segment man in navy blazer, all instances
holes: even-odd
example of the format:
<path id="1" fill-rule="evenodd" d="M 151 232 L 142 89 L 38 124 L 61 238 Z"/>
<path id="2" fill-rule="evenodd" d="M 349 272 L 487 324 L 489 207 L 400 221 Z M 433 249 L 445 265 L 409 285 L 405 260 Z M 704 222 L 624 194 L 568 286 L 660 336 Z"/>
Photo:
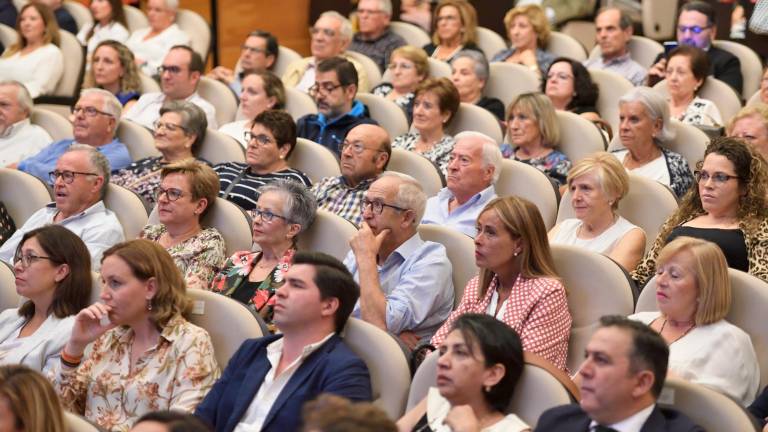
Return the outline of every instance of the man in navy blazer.
<path id="1" fill-rule="evenodd" d="M 229 362 L 222 376 L 196 410 L 195 415 L 213 426 L 217 432 L 286 431 L 299 430 L 301 425 L 301 409 L 304 403 L 324 393 L 331 393 L 357 401 L 371 401 L 372 395 L 369 372 L 364 362 L 347 347 L 339 336 L 359 296 L 359 288 L 344 265 L 334 258 L 321 253 L 297 252 L 294 256 L 292 265 L 286 274 L 284 285 L 277 290 L 274 308 L 274 322 L 283 334 L 245 341 Z"/>
<path id="2" fill-rule="evenodd" d="M 600 327 L 591 338 L 586 350 L 586 358 L 579 371 L 582 379 L 580 385 L 581 403 L 552 408 L 543 413 L 538 422 L 535 431 L 582 432 L 704 432 L 683 414 L 656 406 L 656 401 L 662 389 L 667 372 L 669 352 L 667 344 L 659 334 L 644 324 L 619 316 L 606 316 L 600 319 Z"/>

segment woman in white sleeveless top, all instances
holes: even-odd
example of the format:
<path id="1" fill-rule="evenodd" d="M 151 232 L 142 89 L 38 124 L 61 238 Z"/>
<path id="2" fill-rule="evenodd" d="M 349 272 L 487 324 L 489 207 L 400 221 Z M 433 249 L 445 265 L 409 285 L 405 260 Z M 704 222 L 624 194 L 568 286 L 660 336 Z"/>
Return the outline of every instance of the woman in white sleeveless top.
<path id="1" fill-rule="evenodd" d="M 551 244 L 563 244 L 577 246 L 606 255 L 624 267 L 627 271 L 632 271 L 643 256 L 646 239 L 644 231 L 617 214 L 618 204 L 628 191 L 629 185 L 629 177 L 619 161 L 608 153 L 599 152 L 577 162 L 570 171 L 566 182 L 571 194 L 571 202 L 576 218 L 563 220 L 550 231 L 549 236 Z"/>

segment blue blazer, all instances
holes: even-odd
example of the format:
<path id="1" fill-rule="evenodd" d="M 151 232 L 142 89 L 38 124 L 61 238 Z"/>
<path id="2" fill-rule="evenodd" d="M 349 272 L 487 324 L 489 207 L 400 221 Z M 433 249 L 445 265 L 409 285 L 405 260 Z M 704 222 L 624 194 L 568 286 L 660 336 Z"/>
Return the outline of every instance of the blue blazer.
<path id="1" fill-rule="evenodd" d="M 365 363 L 346 346 L 338 335 L 334 335 L 313 353 L 307 357 L 287 383 L 267 415 L 262 430 L 279 432 L 299 430 L 301 425 L 301 409 L 304 403 L 324 393 L 331 393 L 356 401 L 371 401 L 372 393 L 369 372 Z M 212 425 L 216 432 L 232 432 L 246 412 L 271 367 L 267 355 L 267 345 L 283 336 L 273 335 L 245 341 L 229 362 L 223 374 L 195 411 L 196 416 Z"/>
<path id="2" fill-rule="evenodd" d="M 564 432 L 588 432 L 591 420 L 578 404 L 570 404 L 549 409 L 542 414 L 538 421 L 535 432 L 547 432 L 551 431 Z M 694 424 L 686 415 L 670 409 L 661 408 L 657 405 L 642 427 L 640 432 L 705 432 L 702 428 Z"/>

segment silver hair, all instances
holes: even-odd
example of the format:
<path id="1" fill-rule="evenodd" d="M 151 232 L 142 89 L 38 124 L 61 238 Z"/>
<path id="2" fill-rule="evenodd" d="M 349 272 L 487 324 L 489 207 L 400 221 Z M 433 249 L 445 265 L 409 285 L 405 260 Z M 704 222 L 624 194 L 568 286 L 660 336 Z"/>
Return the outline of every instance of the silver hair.
<path id="1" fill-rule="evenodd" d="M 24 84 L 18 81 L 14 80 L 0 80 L 0 86 L 15 86 L 17 90 L 16 98 L 17 102 L 20 106 L 27 114 L 29 116 L 34 106 L 33 100 L 28 90 Z"/>
<path id="2" fill-rule="evenodd" d="M 503 157 L 497 142 L 487 135 L 476 131 L 464 131 L 454 136 L 455 143 L 463 139 L 475 138 L 481 140 L 482 144 L 482 155 L 483 167 L 494 166 L 494 171 L 492 179 L 492 184 L 496 184 L 501 174 Z"/>
<path id="3" fill-rule="evenodd" d="M 656 91 L 648 87 L 641 86 L 632 88 L 619 99 L 619 106 L 624 103 L 639 102 L 644 106 L 646 111 L 653 121 L 657 121 L 657 119 L 661 119 L 662 123 L 662 128 L 660 134 L 654 138 L 657 144 L 663 143 L 675 137 L 675 132 L 671 127 L 671 123 L 668 104 L 664 97 Z"/>
<path id="4" fill-rule="evenodd" d="M 489 64 L 483 53 L 472 50 L 463 50 L 456 54 L 451 62 L 452 63 L 460 58 L 468 58 L 474 61 L 474 71 L 478 79 L 485 82 L 484 87 L 487 82 L 489 75 Z"/>
<path id="5" fill-rule="evenodd" d="M 103 101 L 102 111 L 103 111 L 111 115 L 115 119 L 116 123 L 119 123 L 122 113 L 122 106 L 118 99 L 110 92 L 106 90 L 98 88 L 83 89 L 80 95 L 81 99 L 84 96 L 91 94 L 96 94 L 101 96 Z"/>
<path id="6" fill-rule="evenodd" d="M 413 210 L 415 214 L 413 226 L 417 226 L 420 223 L 425 211 L 427 197 L 421 185 L 417 180 L 410 176 L 399 172 L 390 171 L 386 171 L 381 174 L 379 178 L 388 177 L 397 177 L 401 182 L 398 188 L 395 201 L 397 206 Z"/>
<path id="7" fill-rule="evenodd" d="M 346 17 L 335 11 L 326 11 L 321 14 L 318 19 L 324 17 L 331 17 L 336 19 L 340 21 L 340 34 L 343 39 L 347 41 L 351 40 L 353 35 L 353 31 L 351 23 Z"/>
<path id="8" fill-rule="evenodd" d="M 181 125 L 188 134 L 193 134 L 196 138 L 192 146 L 192 152 L 195 153 L 198 151 L 206 137 L 207 125 L 208 125 L 206 116 L 203 110 L 194 103 L 182 100 L 165 102 L 161 107 L 159 112 L 160 116 L 168 112 L 175 113 L 181 117 Z"/>
<path id="9" fill-rule="evenodd" d="M 111 170 L 109 161 L 106 156 L 95 147 L 84 144 L 72 144 L 66 149 L 64 153 L 77 152 L 82 152 L 87 153 L 89 161 L 92 167 L 98 174 L 104 178 L 104 181 L 100 190 L 100 199 L 104 199 L 110 180 L 110 174 Z"/>
<path id="10" fill-rule="evenodd" d="M 292 223 L 300 225 L 301 229 L 299 233 L 306 231 L 314 221 L 317 209 L 317 202 L 315 196 L 310 190 L 300 183 L 292 180 L 288 180 L 282 179 L 265 185 L 259 188 L 258 193 L 262 195 L 268 192 L 273 192 L 279 194 L 284 201 L 283 208 L 283 215 Z"/>

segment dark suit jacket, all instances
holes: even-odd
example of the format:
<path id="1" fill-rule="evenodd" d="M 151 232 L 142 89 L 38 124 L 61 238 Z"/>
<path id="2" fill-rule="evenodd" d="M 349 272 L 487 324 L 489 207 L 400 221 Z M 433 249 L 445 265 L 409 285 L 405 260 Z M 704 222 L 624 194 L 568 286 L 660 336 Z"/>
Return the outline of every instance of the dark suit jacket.
<path id="1" fill-rule="evenodd" d="M 540 417 L 534 432 L 587 432 L 591 420 L 578 404 L 573 404 L 556 407 L 545 411 Z M 660 408 L 656 406 L 640 432 L 705 432 L 702 428 L 696 425 L 686 416 L 673 410 Z"/>
<path id="2" fill-rule="evenodd" d="M 371 401 L 372 395 L 369 372 L 364 362 L 349 350 L 338 335 L 334 335 L 325 343 L 308 357 L 294 373 L 276 400 L 265 420 L 262 431 L 273 431 L 278 432 L 299 430 L 301 425 L 301 408 L 305 402 L 314 399 L 322 393 L 330 393 L 342 396 L 355 401 Z M 258 391 L 267 373 L 271 368 L 267 355 L 267 345 L 283 336 L 274 335 L 245 341 L 229 362 L 223 374 L 196 410 L 195 415 L 214 426 L 215 432 L 231 432 L 242 418 Z"/>
<path id="3" fill-rule="evenodd" d="M 731 86 L 741 98 L 743 83 L 743 79 L 740 67 L 740 62 L 738 58 L 729 52 L 712 46 L 707 53 L 710 61 L 710 72 L 709 74 Z M 665 57 L 665 53 L 661 53 L 657 57 L 654 64 Z"/>

